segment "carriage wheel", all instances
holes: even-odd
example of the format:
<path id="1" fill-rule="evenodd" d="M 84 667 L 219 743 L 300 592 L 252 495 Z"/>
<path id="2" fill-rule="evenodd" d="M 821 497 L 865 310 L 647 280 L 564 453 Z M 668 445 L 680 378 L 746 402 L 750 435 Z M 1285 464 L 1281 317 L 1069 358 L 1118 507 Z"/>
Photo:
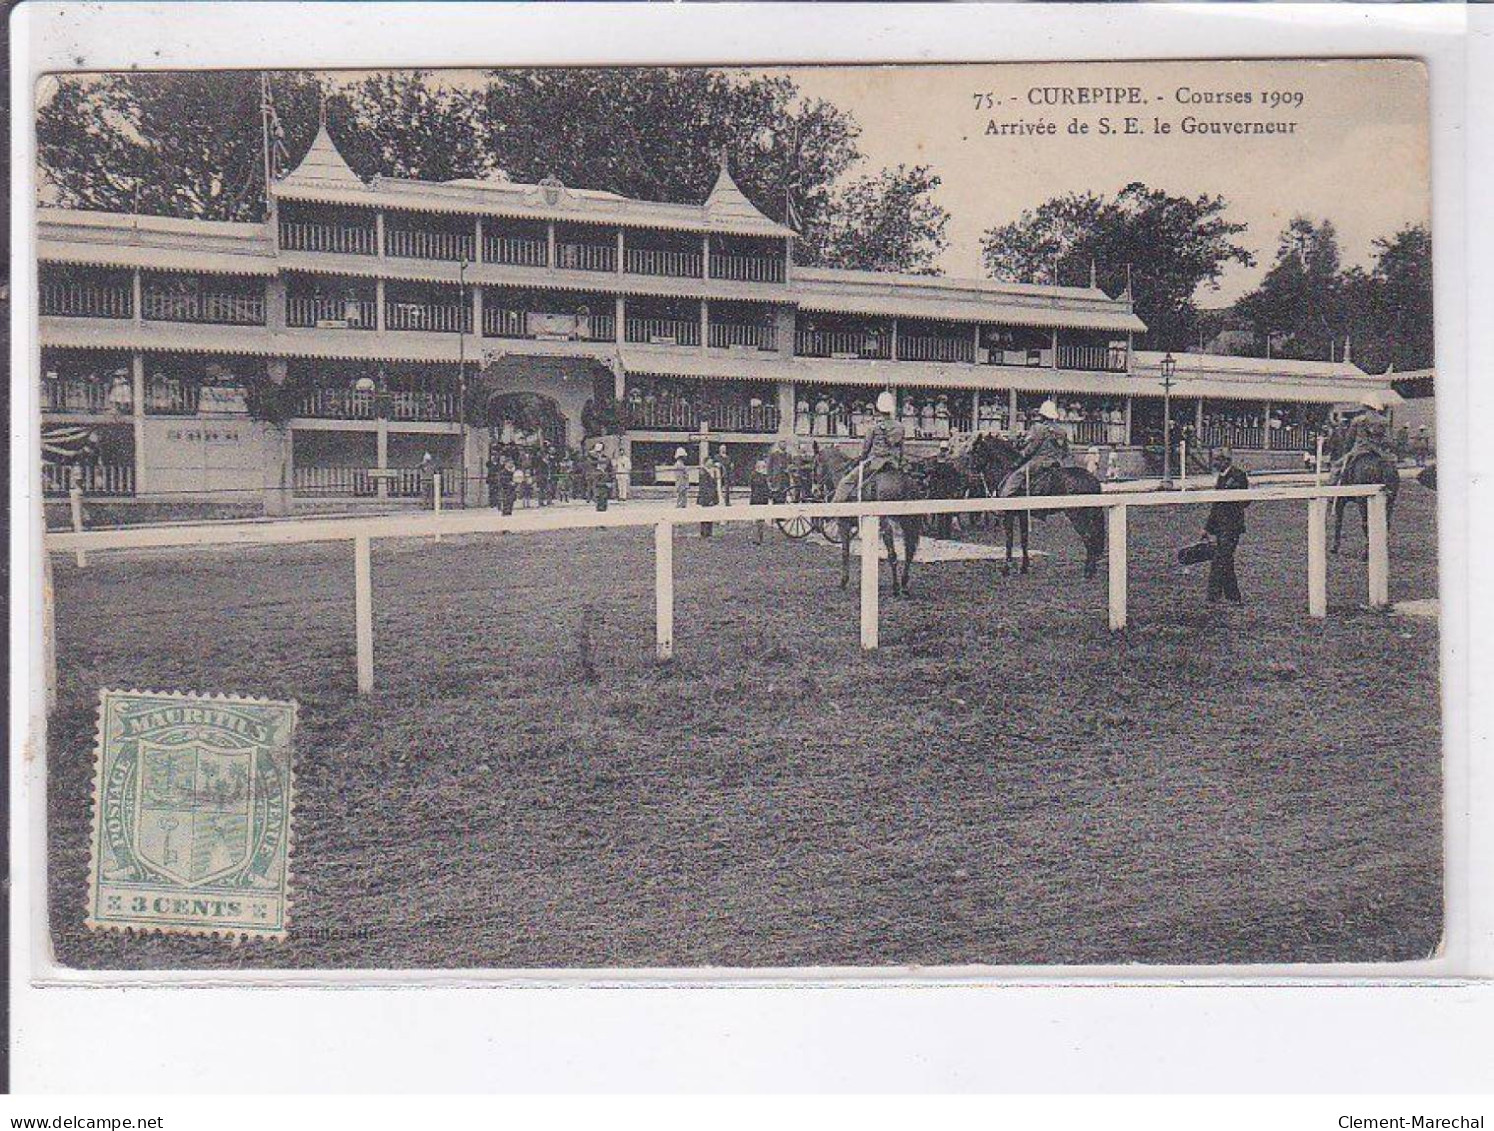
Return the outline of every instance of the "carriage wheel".
<path id="1" fill-rule="evenodd" d="M 803 516 L 797 516 L 787 520 L 775 520 L 775 525 L 786 537 L 796 540 L 803 539 L 811 532 L 813 520 Z"/>
<path id="2" fill-rule="evenodd" d="M 814 532 L 819 535 L 832 545 L 840 545 L 840 520 L 821 517 L 817 517 L 810 520 Z"/>

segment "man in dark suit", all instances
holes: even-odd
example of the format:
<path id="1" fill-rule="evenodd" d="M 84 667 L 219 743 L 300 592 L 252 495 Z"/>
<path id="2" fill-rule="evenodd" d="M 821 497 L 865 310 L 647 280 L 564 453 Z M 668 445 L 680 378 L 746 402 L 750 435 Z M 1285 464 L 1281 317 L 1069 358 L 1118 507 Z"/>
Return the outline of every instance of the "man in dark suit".
<path id="1" fill-rule="evenodd" d="M 1235 552 L 1245 528 L 1244 512 L 1249 502 L 1215 502 L 1210 511 L 1203 532 L 1215 539 L 1215 549 L 1208 580 L 1207 597 L 1210 602 L 1224 600 L 1241 605 L 1242 599 L 1235 567 Z M 1246 490 L 1250 481 L 1244 470 L 1234 463 L 1231 449 L 1224 447 L 1216 451 L 1213 463 L 1218 474 L 1215 490 Z"/>

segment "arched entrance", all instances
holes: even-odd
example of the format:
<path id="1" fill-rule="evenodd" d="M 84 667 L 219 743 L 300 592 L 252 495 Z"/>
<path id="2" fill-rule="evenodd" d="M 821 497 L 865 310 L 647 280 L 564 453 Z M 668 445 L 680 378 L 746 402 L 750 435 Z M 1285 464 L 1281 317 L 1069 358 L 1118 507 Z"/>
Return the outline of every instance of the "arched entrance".
<path id="1" fill-rule="evenodd" d="M 502 444 L 535 445 L 542 441 L 552 449 L 563 450 L 567 445 L 567 424 L 565 416 L 556 400 L 543 394 L 532 392 L 496 392 L 489 397 L 487 404 L 487 423 L 494 442 Z"/>

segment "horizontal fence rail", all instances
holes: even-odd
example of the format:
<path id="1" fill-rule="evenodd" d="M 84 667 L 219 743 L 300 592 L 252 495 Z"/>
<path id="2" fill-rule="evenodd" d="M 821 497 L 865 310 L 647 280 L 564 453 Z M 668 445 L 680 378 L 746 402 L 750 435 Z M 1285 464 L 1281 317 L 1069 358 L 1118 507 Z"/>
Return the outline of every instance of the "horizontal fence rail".
<path id="1" fill-rule="evenodd" d="M 592 529 L 653 528 L 655 547 L 656 656 L 663 661 L 673 657 L 673 527 L 701 523 L 774 521 L 819 518 L 858 520 L 861 524 L 861 640 L 864 649 L 878 648 L 879 561 L 876 522 L 881 518 L 951 513 L 997 513 L 1094 508 L 1106 511 L 1110 629 L 1127 627 L 1127 516 L 1136 507 L 1303 501 L 1308 505 L 1308 612 L 1311 617 L 1326 617 L 1326 512 L 1332 499 L 1365 498 L 1369 508 L 1368 603 L 1377 608 L 1389 605 L 1387 501 L 1382 486 L 1254 487 L 1245 491 L 1121 492 L 1081 496 L 1031 497 L 666 508 L 656 507 L 607 511 L 540 511 L 506 516 L 482 509 L 370 517 L 314 518 L 290 521 L 145 527 L 51 533 L 45 537 L 45 551 L 80 555 L 104 551 L 216 546 L 288 545 L 336 541 L 353 542 L 356 580 L 355 624 L 359 690 L 371 691 L 374 683 L 372 599 L 369 547 L 375 538 L 403 539 L 507 532 L 518 533 Z M 49 687 L 57 685 L 54 671 L 48 673 Z"/>

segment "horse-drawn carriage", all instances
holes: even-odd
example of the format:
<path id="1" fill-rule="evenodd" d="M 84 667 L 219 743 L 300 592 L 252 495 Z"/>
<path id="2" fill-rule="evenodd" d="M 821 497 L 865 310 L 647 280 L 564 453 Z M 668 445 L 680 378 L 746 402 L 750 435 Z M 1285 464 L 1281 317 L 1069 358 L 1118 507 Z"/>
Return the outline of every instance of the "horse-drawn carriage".
<path id="1" fill-rule="evenodd" d="M 770 477 L 769 489 L 773 503 L 789 503 L 830 502 L 830 492 L 817 474 L 813 459 L 796 457 L 780 472 Z M 799 540 L 814 532 L 833 544 L 839 540 L 833 521 L 820 516 L 797 516 L 790 519 L 775 520 L 775 525 L 787 538 Z"/>

